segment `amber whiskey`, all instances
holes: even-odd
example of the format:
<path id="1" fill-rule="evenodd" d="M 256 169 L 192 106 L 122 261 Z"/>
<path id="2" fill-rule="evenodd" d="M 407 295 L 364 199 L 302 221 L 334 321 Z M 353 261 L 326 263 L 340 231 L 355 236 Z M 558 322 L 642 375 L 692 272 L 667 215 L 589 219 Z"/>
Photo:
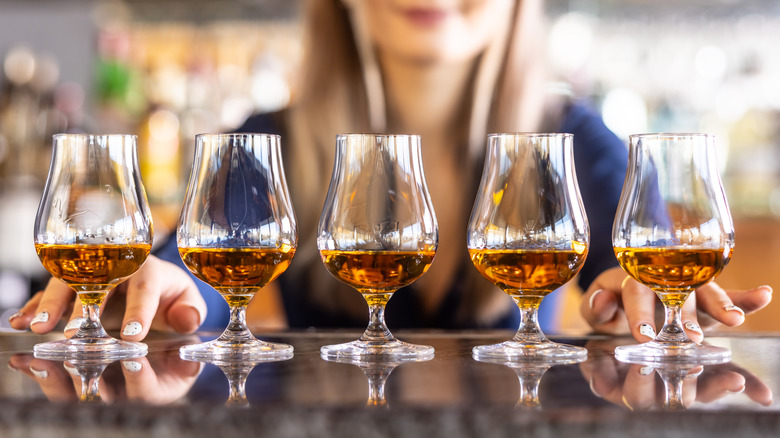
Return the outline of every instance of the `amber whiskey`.
<path id="1" fill-rule="evenodd" d="M 724 269 L 731 257 L 732 248 L 704 249 L 695 249 L 679 247 L 645 248 L 624 248 L 616 247 L 614 250 L 619 263 L 630 276 L 658 292 L 666 292 L 689 293 L 710 281 Z"/>
<path id="2" fill-rule="evenodd" d="M 521 295 L 544 296 L 565 284 L 575 276 L 581 267 L 587 255 L 587 250 L 584 245 L 577 247 L 577 251 L 573 250 L 528 250 L 506 249 L 469 249 L 471 260 L 481 274 L 490 281 L 512 296 Z"/>
<path id="3" fill-rule="evenodd" d="M 55 244 L 35 244 L 38 256 L 46 270 L 53 276 L 62 280 L 78 292 L 81 300 L 90 302 L 95 301 L 99 303 L 108 291 L 139 269 L 150 253 L 151 245 L 147 244 L 112 245 L 70 244 L 63 245 Z"/>
<path id="4" fill-rule="evenodd" d="M 271 282 L 287 269 L 295 253 L 295 249 L 291 247 L 277 248 L 218 248 L 187 247 L 179 249 L 180 256 L 190 271 L 197 277 L 213 287 L 225 297 L 229 304 L 245 304 L 257 290 Z M 246 299 L 230 299 L 229 295 L 243 295 Z"/>
<path id="5" fill-rule="evenodd" d="M 407 251 L 359 251 L 321 250 L 320 254 L 324 264 L 330 273 L 343 282 L 357 289 L 362 293 L 386 293 L 394 291 L 413 282 L 427 271 L 431 264 L 435 255 L 435 250 Z"/>

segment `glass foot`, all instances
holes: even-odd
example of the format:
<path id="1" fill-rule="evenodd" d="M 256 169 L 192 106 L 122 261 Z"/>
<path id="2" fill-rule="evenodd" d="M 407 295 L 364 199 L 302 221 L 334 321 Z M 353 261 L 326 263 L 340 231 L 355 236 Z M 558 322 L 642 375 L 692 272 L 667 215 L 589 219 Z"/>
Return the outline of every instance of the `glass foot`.
<path id="1" fill-rule="evenodd" d="M 233 342 L 218 339 L 204 343 L 182 346 L 179 351 L 181 359 L 203 361 L 214 363 L 215 361 L 226 360 L 232 361 L 237 360 L 245 360 L 262 361 L 266 359 L 272 360 L 292 357 L 293 351 L 293 347 L 287 344 L 262 341 L 258 339 L 246 340 L 239 342 Z"/>
<path id="2" fill-rule="evenodd" d="M 125 341 L 110 337 L 103 338 L 75 338 L 36 344 L 34 348 L 34 357 L 51 360 L 89 360 L 96 359 L 117 360 L 145 356 L 149 348 L 145 343 Z"/>
<path id="3" fill-rule="evenodd" d="M 558 360 L 565 361 L 569 359 L 575 360 L 587 358 L 588 352 L 586 348 L 563 344 L 555 343 L 550 341 L 542 342 L 526 343 L 510 340 L 498 344 L 479 346 L 473 347 L 473 357 L 478 360 L 489 359 L 512 361 L 543 360 Z"/>
<path id="4" fill-rule="evenodd" d="M 412 358 L 426 358 L 433 357 L 434 353 L 434 348 L 430 346 L 413 344 L 408 343 L 397 340 L 386 342 L 369 342 L 358 340 L 341 344 L 329 345 L 321 347 L 321 356 L 325 359 L 354 358 L 376 359 L 385 358 L 389 360 L 393 359 Z"/>
<path id="5" fill-rule="evenodd" d="M 649 363 L 691 363 L 703 365 L 724 363 L 731 360 L 731 352 L 726 348 L 703 344 L 697 344 L 693 342 L 677 343 L 651 341 L 647 343 L 615 347 L 615 358 L 623 362 L 644 364 Z"/>

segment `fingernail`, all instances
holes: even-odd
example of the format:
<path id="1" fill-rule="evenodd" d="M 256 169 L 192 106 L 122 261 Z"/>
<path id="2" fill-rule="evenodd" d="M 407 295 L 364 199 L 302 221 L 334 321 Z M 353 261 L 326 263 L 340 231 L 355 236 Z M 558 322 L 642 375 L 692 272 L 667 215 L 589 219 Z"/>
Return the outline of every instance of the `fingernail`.
<path id="1" fill-rule="evenodd" d="M 11 322 L 15 319 L 20 317 L 24 314 L 20 312 L 16 312 L 9 317 L 8 321 Z"/>
<path id="2" fill-rule="evenodd" d="M 31 326 L 38 323 L 44 323 L 48 321 L 49 319 L 49 314 L 46 310 L 35 315 L 33 319 L 31 320 L 30 324 Z"/>
<path id="3" fill-rule="evenodd" d="M 701 335 L 703 335 L 703 332 L 700 326 L 697 324 L 689 321 L 689 322 L 684 323 L 684 328 L 690 331 L 692 331 Z"/>
<path id="4" fill-rule="evenodd" d="M 744 317 L 745 316 L 745 312 L 739 307 L 735 305 L 731 304 L 732 305 L 727 305 L 723 306 L 723 308 L 724 310 L 729 312 L 731 311 L 735 311 L 739 313 Z"/>
<path id="5" fill-rule="evenodd" d="M 33 375 L 37 378 L 42 379 L 46 379 L 48 376 L 48 372 L 45 370 L 35 370 L 34 368 L 30 367 L 29 369 Z"/>
<path id="6" fill-rule="evenodd" d="M 652 374 L 654 371 L 654 367 L 652 366 L 644 366 L 639 369 L 639 371 L 640 375 L 645 376 Z"/>
<path id="7" fill-rule="evenodd" d="M 189 306 L 197 312 L 198 316 L 198 327 L 200 327 L 203 323 L 205 319 L 205 317 L 199 309 L 194 306 Z"/>
<path id="8" fill-rule="evenodd" d="M 131 321 L 126 324 L 122 332 L 122 335 L 127 336 L 134 336 L 139 334 L 142 330 L 142 326 L 139 322 Z"/>
<path id="9" fill-rule="evenodd" d="M 593 305 L 594 303 L 595 297 L 603 291 L 604 290 L 600 289 L 595 291 L 594 291 L 589 300 L 588 304 L 590 309 L 593 309 Z"/>
<path id="10" fill-rule="evenodd" d="M 122 361 L 122 366 L 128 371 L 132 373 L 136 373 L 140 371 L 142 368 L 142 364 L 136 361 L 128 360 L 126 361 Z"/>
<path id="11" fill-rule="evenodd" d="M 82 324 L 84 320 L 85 319 L 81 317 L 77 317 L 67 323 L 63 331 L 66 332 L 79 329 Z"/>
<path id="12" fill-rule="evenodd" d="M 63 363 L 63 368 L 72 376 L 76 377 L 80 377 L 78 370 L 74 365 L 67 361 L 66 361 L 64 362 Z"/>
<path id="13" fill-rule="evenodd" d="M 745 389 L 745 385 L 741 385 L 737 390 L 729 390 L 729 392 L 736 394 L 742 393 Z"/>
<path id="14" fill-rule="evenodd" d="M 639 327 L 639 333 L 642 335 L 647 337 L 651 339 L 655 338 L 656 334 L 652 326 L 646 323 L 642 323 Z"/>

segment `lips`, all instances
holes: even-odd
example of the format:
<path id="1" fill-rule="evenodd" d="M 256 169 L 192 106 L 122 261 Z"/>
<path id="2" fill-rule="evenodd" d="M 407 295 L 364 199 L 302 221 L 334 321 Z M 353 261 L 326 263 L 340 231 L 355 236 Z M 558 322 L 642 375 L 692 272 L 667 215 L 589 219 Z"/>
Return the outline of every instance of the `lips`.
<path id="1" fill-rule="evenodd" d="M 444 21 L 447 16 L 447 12 L 443 10 L 437 9 L 411 8 L 403 11 L 403 14 L 408 20 L 416 25 L 427 27 L 436 25 Z"/>

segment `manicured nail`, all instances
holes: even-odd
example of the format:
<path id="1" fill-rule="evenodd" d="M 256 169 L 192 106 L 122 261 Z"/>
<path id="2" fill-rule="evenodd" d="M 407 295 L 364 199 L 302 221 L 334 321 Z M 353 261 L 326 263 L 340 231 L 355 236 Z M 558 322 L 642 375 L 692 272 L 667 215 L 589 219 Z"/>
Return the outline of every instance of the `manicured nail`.
<path id="1" fill-rule="evenodd" d="M 30 324 L 31 326 L 38 323 L 44 323 L 48 321 L 49 319 L 49 314 L 46 310 L 35 315 L 33 319 L 31 320 Z"/>
<path id="2" fill-rule="evenodd" d="M 84 318 L 80 317 L 78 317 L 68 322 L 63 331 L 66 332 L 79 329 L 82 324 L 84 320 Z"/>
<path id="3" fill-rule="evenodd" d="M 80 377 L 78 370 L 74 365 L 67 361 L 66 361 L 64 362 L 63 363 L 63 368 L 72 376 L 76 377 Z"/>
<path id="4" fill-rule="evenodd" d="M 703 335 L 703 332 L 700 326 L 697 324 L 689 321 L 689 322 L 684 323 L 684 328 L 690 331 L 692 331 L 701 335 Z"/>
<path id="5" fill-rule="evenodd" d="M 589 300 L 588 304 L 590 309 L 593 309 L 593 305 L 594 303 L 595 297 L 603 291 L 604 290 L 600 289 L 595 291 L 594 291 Z"/>
<path id="6" fill-rule="evenodd" d="M 127 323 L 122 331 L 122 335 L 127 336 L 134 336 L 139 334 L 142 330 L 142 325 L 138 322 L 132 321 Z"/>
<path id="7" fill-rule="evenodd" d="M 9 317 L 8 321 L 11 322 L 15 319 L 20 317 L 24 314 L 20 312 L 16 312 Z"/>
<path id="8" fill-rule="evenodd" d="M 731 304 L 732 305 L 727 305 L 723 306 L 723 309 L 726 311 L 734 311 L 740 313 L 743 317 L 745 316 L 745 312 L 739 307 L 735 305 Z"/>
<path id="9" fill-rule="evenodd" d="M 642 335 L 652 339 L 655 338 L 656 334 L 652 326 L 646 323 L 642 323 L 639 327 L 639 333 Z"/>
<path id="10" fill-rule="evenodd" d="M 31 367 L 29 368 L 32 374 L 37 378 L 42 379 L 46 379 L 48 376 L 48 372 L 45 370 L 37 370 Z"/>
<path id="11" fill-rule="evenodd" d="M 203 323 L 205 319 L 205 317 L 203 314 L 197 307 L 193 306 L 188 306 L 190 307 L 196 311 L 198 315 L 198 326 L 200 327 Z"/>
<path id="12" fill-rule="evenodd" d="M 645 376 L 652 374 L 654 371 L 654 367 L 652 366 L 642 366 L 639 370 L 640 375 Z"/>
<path id="13" fill-rule="evenodd" d="M 136 373 L 140 371 L 142 368 L 142 364 L 136 361 L 128 360 L 126 361 L 122 361 L 122 366 L 128 371 L 132 373 Z"/>
<path id="14" fill-rule="evenodd" d="M 736 390 L 733 391 L 729 390 L 729 392 L 736 394 L 742 393 L 745 389 L 745 385 L 742 385 L 741 387 Z"/>

